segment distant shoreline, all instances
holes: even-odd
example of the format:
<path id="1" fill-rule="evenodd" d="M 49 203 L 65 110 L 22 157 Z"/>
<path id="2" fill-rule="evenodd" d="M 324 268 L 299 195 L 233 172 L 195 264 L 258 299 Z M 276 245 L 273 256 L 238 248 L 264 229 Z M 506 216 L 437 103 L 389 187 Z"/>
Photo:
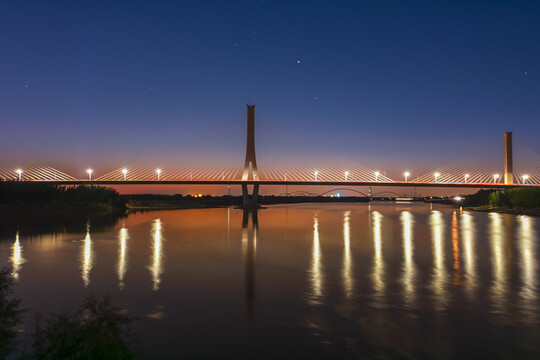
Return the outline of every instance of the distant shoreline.
<path id="1" fill-rule="evenodd" d="M 523 215 L 540 217 L 540 209 L 538 208 L 525 209 L 515 208 L 491 207 L 493 206 L 482 206 L 478 207 L 465 207 L 464 210 L 469 210 L 481 212 L 492 212 L 508 214 L 517 215 Z"/>

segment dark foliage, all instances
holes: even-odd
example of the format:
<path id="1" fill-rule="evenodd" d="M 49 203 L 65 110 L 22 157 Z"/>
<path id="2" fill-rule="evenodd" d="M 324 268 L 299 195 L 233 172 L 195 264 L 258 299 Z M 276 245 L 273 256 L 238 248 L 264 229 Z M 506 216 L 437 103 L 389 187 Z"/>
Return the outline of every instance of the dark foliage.
<path id="1" fill-rule="evenodd" d="M 499 207 L 522 208 L 540 208 L 540 188 L 513 188 L 502 191 L 498 191 L 491 194 L 489 198 L 489 204 L 495 206 Z"/>
<path id="2" fill-rule="evenodd" d="M 77 205 L 100 204 L 106 204 L 112 206 L 123 206 L 123 202 L 115 189 L 98 186 L 82 186 L 69 187 L 37 182 L 28 182 L 0 181 L 0 204 L 40 204 L 51 203 Z"/>
<path id="3" fill-rule="evenodd" d="M 25 310 L 20 308 L 21 300 L 13 296 L 13 278 L 11 274 L 11 269 L 5 267 L 0 270 L 0 359 L 5 359 L 15 346 L 17 334 L 16 328 L 21 323 Z"/>
<path id="4" fill-rule="evenodd" d="M 48 318 L 37 317 L 36 321 L 33 348 L 33 359 L 98 359 L 102 360 L 113 359 L 131 359 L 135 357 L 131 346 L 134 341 L 129 328 L 133 318 L 124 313 L 120 308 L 113 306 L 110 296 L 97 297 L 88 295 L 78 310 L 74 312 L 66 312 L 59 314 L 50 314 Z"/>

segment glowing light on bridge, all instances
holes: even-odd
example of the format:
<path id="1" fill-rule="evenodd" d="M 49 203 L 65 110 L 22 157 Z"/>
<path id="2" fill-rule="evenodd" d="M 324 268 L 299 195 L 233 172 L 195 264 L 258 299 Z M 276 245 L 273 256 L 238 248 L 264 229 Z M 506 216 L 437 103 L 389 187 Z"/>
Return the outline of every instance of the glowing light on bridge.
<path id="1" fill-rule="evenodd" d="M 157 169 L 156 171 L 157 175 L 157 179 L 158 181 L 160 180 L 160 176 L 162 171 L 161 169 Z"/>
<path id="2" fill-rule="evenodd" d="M 122 171 L 124 179 L 125 180 L 127 180 L 127 176 L 128 170 L 124 168 Z"/>
<path id="3" fill-rule="evenodd" d="M 467 180 L 470 175 L 469 174 L 465 174 L 464 178 L 464 182 L 467 183 Z"/>
<path id="4" fill-rule="evenodd" d="M 314 180 L 317 181 L 318 173 L 320 173 L 316 170 L 314 173 Z"/>
<path id="5" fill-rule="evenodd" d="M 497 183 L 500 176 L 499 174 L 494 174 L 493 177 L 493 182 L 496 183 Z"/>
<path id="6" fill-rule="evenodd" d="M 528 175 L 523 175 L 522 177 L 524 185 L 529 177 Z"/>
<path id="7" fill-rule="evenodd" d="M 378 177 L 380 173 L 378 172 L 380 171 L 376 171 L 375 174 L 375 181 L 377 182 L 378 181 Z"/>
<path id="8" fill-rule="evenodd" d="M 437 172 L 434 174 L 435 182 L 437 182 L 437 180 L 440 175 L 441 174 Z"/>
<path id="9" fill-rule="evenodd" d="M 93 170 L 91 169 L 87 169 L 87 172 L 89 176 L 89 180 L 92 180 L 92 174 Z"/>
<path id="10" fill-rule="evenodd" d="M 408 171 L 404 173 L 405 178 L 405 182 L 407 182 L 408 177 L 410 174 Z"/>
<path id="11" fill-rule="evenodd" d="M 20 168 L 16 170 L 16 171 L 18 175 L 18 180 L 21 181 L 22 179 L 22 171 Z"/>
<path id="12" fill-rule="evenodd" d="M 345 174 L 345 181 L 348 181 L 348 177 L 349 173 L 348 171 L 345 171 L 344 176 Z"/>

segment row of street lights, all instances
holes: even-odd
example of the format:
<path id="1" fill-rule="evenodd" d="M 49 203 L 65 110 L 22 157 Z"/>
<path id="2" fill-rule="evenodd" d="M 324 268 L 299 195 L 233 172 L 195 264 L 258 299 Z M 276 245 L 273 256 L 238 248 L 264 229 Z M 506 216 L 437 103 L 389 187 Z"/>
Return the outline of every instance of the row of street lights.
<path id="1" fill-rule="evenodd" d="M 128 170 L 124 168 L 123 170 L 122 168 L 122 173 L 125 181 L 127 180 L 127 176 Z M 158 182 L 160 180 L 160 176 L 162 171 L 161 169 L 156 169 L 157 177 Z M 89 176 L 89 180 L 92 180 L 92 176 L 93 170 L 91 169 L 87 169 L 87 172 Z"/>
<path id="2" fill-rule="evenodd" d="M 15 170 L 18 175 L 18 180 L 21 181 L 22 179 L 22 169 L 18 168 L 20 169 Z M 128 171 L 126 168 L 122 169 L 123 176 L 125 182 L 127 179 L 127 175 Z M 493 176 L 493 182 L 496 183 L 501 175 L 495 173 Z M 159 182 L 162 170 L 160 169 L 156 169 L 157 179 Z M 89 168 L 87 171 L 90 181 L 92 180 L 92 176 L 93 170 Z M 318 175 L 319 173 L 317 169 L 314 173 L 314 180 L 318 182 Z M 441 173 L 437 172 L 433 175 L 436 183 Z M 522 177 L 524 185 L 526 183 L 529 176 L 524 174 Z M 348 180 L 349 171 L 344 171 L 345 181 L 349 181 Z M 410 174 L 408 171 L 404 173 L 405 181 L 406 183 Z M 375 181 L 378 181 L 378 176 L 381 174 L 377 171 L 374 173 L 375 177 Z M 466 184 L 467 180 L 470 175 L 465 173 L 464 178 Z M 285 173 L 285 182 L 287 179 Z M 223 179 L 223 173 L 222 176 Z"/>

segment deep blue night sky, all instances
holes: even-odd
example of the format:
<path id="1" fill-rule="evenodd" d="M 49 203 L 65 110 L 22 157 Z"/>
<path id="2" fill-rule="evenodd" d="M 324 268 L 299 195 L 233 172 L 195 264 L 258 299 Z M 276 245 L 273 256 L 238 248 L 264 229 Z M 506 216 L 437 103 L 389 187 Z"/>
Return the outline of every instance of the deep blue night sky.
<path id="1" fill-rule="evenodd" d="M 1 1 L 0 7 L 0 119 L 2 128 L 0 150 L 4 160 L 14 156 L 39 159 L 66 169 L 89 166 L 119 167 L 150 149 L 172 143 L 204 128 L 235 119 L 243 126 L 246 102 L 257 104 L 257 114 L 296 131 L 332 150 L 371 166 L 378 161 L 399 172 L 404 161 L 414 169 L 443 165 L 479 144 L 501 141 L 503 130 L 514 130 L 514 138 L 540 152 L 540 145 L 536 142 L 540 129 L 540 1 L 266 1 L 178 1 L 172 2 L 113 1 Z"/>

